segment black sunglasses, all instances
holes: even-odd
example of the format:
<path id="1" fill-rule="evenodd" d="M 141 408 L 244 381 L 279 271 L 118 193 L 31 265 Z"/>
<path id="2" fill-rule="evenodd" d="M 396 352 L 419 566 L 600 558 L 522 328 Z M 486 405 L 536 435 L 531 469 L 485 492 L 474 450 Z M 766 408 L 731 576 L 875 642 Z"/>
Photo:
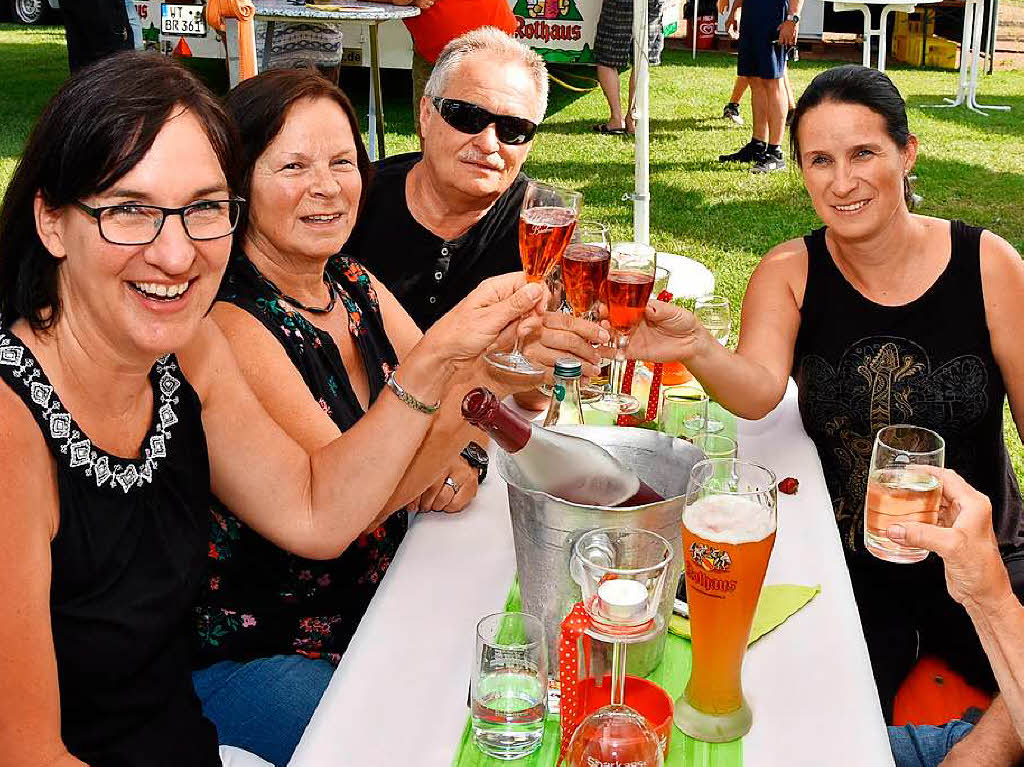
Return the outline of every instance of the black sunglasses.
<path id="1" fill-rule="evenodd" d="M 431 97 L 432 104 L 446 123 L 460 132 L 473 135 L 481 133 L 492 122 L 495 126 L 498 140 L 505 144 L 520 145 L 530 141 L 538 128 L 537 124 L 523 118 L 505 115 L 496 115 L 475 104 L 456 99 Z"/>

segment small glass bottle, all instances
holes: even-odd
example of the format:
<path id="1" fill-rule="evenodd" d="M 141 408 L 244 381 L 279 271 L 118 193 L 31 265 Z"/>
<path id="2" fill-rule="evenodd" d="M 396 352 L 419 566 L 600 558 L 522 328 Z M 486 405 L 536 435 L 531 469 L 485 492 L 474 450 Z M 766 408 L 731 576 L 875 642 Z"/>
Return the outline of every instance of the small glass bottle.
<path id="1" fill-rule="evenodd" d="M 550 403 L 543 423 L 544 427 L 563 425 L 580 425 L 584 423 L 581 400 L 580 381 L 582 374 L 582 363 L 575 358 L 567 357 L 556 360 L 554 368 L 554 378 Z"/>

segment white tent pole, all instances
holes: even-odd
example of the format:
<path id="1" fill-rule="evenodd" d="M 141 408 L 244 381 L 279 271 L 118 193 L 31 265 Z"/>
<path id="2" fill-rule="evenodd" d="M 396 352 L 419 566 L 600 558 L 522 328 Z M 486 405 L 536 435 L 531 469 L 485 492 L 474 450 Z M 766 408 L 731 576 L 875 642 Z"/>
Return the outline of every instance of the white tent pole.
<path id="1" fill-rule="evenodd" d="M 698 14 L 699 0 L 691 0 L 693 7 L 693 14 L 691 31 L 692 37 L 692 58 L 695 59 L 697 51 L 698 31 Z"/>
<path id="2" fill-rule="evenodd" d="M 635 191 L 633 196 L 634 210 L 634 241 L 649 244 L 650 236 L 649 141 L 648 0 L 634 0 L 633 27 L 633 62 L 636 79 L 636 97 L 634 114 L 635 124 Z"/>

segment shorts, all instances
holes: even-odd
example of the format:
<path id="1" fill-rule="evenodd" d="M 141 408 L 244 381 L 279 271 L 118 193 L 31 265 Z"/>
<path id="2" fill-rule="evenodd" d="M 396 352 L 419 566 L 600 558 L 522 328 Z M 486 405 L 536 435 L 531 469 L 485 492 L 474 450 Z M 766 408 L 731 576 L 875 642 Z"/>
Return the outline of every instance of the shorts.
<path id="1" fill-rule="evenodd" d="M 623 70 L 632 67 L 632 53 L 633 5 L 631 0 L 604 0 L 596 31 L 594 45 L 594 56 L 597 64 Z M 664 44 L 664 35 L 662 23 L 662 10 L 663 0 L 648 0 L 648 63 L 652 65 L 660 64 L 660 59 Z"/>
<path id="2" fill-rule="evenodd" d="M 779 79 L 785 75 L 785 51 L 782 45 L 775 43 L 779 35 L 778 28 L 786 18 L 788 7 L 787 3 L 776 0 L 744 0 L 740 24 L 738 50 L 737 75 L 743 77 L 755 77 L 765 79 Z"/>

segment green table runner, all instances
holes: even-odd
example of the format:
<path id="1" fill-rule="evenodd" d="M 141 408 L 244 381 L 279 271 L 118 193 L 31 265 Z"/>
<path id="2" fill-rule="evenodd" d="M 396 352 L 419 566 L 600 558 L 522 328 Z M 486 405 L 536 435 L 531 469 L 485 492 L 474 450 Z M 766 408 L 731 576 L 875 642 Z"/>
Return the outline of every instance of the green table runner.
<path id="1" fill-rule="evenodd" d="M 506 764 L 527 767 L 555 767 L 560 747 L 560 721 L 558 717 L 549 715 L 546 720 L 542 746 L 532 754 L 519 760 L 505 761 L 484 755 L 472 742 L 471 720 L 469 716 L 453 762 L 453 767 L 501 767 Z M 695 740 L 673 727 L 665 767 L 742 767 L 742 739 L 722 744 L 710 744 Z M 691 650 L 689 641 L 670 633 L 667 636 L 663 661 L 648 678 L 666 690 L 674 700 L 681 694 L 689 677 L 691 665 Z M 521 610 L 518 582 L 511 588 L 504 610 L 509 611 Z"/>

